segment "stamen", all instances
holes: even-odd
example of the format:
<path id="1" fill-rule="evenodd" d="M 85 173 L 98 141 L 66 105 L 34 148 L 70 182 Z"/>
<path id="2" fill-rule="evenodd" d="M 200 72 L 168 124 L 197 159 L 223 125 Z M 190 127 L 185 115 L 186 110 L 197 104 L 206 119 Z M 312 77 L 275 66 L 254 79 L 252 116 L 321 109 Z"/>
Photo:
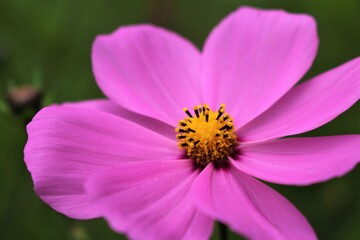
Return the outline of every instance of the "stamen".
<path id="1" fill-rule="evenodd" d="M 219 129 L 219 130 L 223 131 L 221 130 L 227 130 L 228 126 L 229 125 L 225 125 Z"/>
<path id="2" fill-rule="evenodd" d="M 217 116 L 216 120 L 220 120 L 218 119 L 223 115 L 224 111 L 224 109 L 220 109 L 218 112 L 218 116 Z"/>
<path id="3" fill-rule="evenodd" d="M 183 129 L 176 128 L 176 132 L 187 133 L 188 133 L 188 131 Z"/>
<path id="4" fill-rule="evenodd" d="M 180 121 L 179 124 L 183 127 L 187 126 L 186 122 L 182 121 Z"/>
<path id="5" fill-rule="evenodd" d="M 202 111 L 203 113 L 201 105 L 198 105 L 197 108 L 199 112 L 199 115 Z"/>
<path id="6" fill-rule="evenodd" d="M 199 118 L 200 117 L 199 112 L 197 106 L 194 107 L 194 111 L 195 113 L 197 118 Z"/>
<path id="7" fill-rule="evenodd" d="M 187 109 L 189 108 L 184 108 L 183 110 L 191 119 L 192 117 L 192 116 L 189 110 Z"/>
<path id="8" fill-rule="evenodd" d="M 188 132 L 192 132 L 195 133 L 196 131 L 190 128 L 188 128 Z"/>
<path id="9" fill-rule="evenodd" d="M 182 139 L 187 138 L 185 137 L 187 136 L 178 134 L 176 135 L 177 139 Z"/>

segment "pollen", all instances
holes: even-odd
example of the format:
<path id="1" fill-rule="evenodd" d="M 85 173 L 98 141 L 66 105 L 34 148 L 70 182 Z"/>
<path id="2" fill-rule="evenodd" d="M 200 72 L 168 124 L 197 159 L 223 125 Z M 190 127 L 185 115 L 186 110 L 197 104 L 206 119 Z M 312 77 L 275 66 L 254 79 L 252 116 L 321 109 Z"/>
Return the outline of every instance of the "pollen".
<path id="1" fill-rule="evenodd" d="M 233 120 L 229 114 L 225 112 L 225 104 L 221 104 L 220 108 L 216 111 L 212 111 L 207 104 L 194 106 L 193 115 L 187 107 L 182 110 L 188 115 L 185 119 L 179 121 L 178 128 L 176 128 L 178 144 L 180 148 L 185 150 L 188 157 L 194 161 L 198 166 L 205 166 L 211 162 L 215 163 L 219 161 L 227 160 L 238 144 L 237 136 L 234 131 L 234 127 Z"/>

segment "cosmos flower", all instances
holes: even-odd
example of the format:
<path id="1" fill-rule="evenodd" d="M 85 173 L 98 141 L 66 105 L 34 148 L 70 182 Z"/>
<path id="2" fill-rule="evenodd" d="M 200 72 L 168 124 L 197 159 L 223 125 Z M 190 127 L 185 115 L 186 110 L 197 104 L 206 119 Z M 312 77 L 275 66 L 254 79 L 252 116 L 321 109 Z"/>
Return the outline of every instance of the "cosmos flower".
<path id="1" fill-rule="evenodd" d="M 244 7 L 229 15 L 212 31 L 201 52 L 185 39 L 172 32 L 150 25 L 137 25 L 120 28 L 113 33 L 97 37 L 92 48 L 92 63 L 96 81 L 108 100 L 96 100 L 46 107 L 37 114 L 27 128 L 29 137 L 25 150 L 25 160 L 34 182 L 36 193 L 54 209 L 72 218 L 80 219 L 105 218 L 113 230 L 125 234 L 134 239 L 206 239 L 210 237 L 215 220 L 225 223 L 234 231 L 251 239 L 317 239 L 314 231 L 303 215 L 281 195 L 258 180 L 290 185 L 306 185 L 325 181 L 349 172 L 360 160 L 360 135 L 350 135 L 319 137 L 282 138 L 314 129 L 330 121 L 354 104 L 360 97 L 360 59 L 358 58 L 314 78 L 294 86 L 312 65 L 318 46 L 316 25 L 312 17 L 302 14 L 291 14 L 278 10 L 261 10 Z"/>

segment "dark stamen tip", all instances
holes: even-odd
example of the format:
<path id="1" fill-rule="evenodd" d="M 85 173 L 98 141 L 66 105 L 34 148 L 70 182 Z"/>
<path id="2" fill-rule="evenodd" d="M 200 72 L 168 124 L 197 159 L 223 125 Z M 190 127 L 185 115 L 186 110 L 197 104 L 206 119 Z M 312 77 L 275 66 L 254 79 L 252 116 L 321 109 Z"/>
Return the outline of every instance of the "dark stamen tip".
<path id="1" fill-rule="evenodd" d="M 222 113 L 224 112 L 220 111 L 219 110 L 218 115 L 216 119 L 216 120 L 220 120 L 218 119 L 224 114 Z"/>
<path id="2" fill-rule="evenodd" d="M 228 128 L 227 127 L 229 126 L 225 125 L 218 130 L 222 130 L 220 131 L 224 130 Z"/>
<path id="3" fill-rule="evenodd" d="M 188 132 L 192 132 L 195 133 L 196 131 L 190 128 L 188 128 Z"/>
<path id="4" fill-rule="evenodd" d="M 194 111 L 196 115 L 196 116 L 198 119 L 200 115 L 199 114 L 199 110 L 196 108 Z"/>
<path id="5" fill-rule="evenodd" d="M 188 116 L 192 118 L 193 117 L 190 112 L 191 111 L 187 110 L 185 111 Z"/>

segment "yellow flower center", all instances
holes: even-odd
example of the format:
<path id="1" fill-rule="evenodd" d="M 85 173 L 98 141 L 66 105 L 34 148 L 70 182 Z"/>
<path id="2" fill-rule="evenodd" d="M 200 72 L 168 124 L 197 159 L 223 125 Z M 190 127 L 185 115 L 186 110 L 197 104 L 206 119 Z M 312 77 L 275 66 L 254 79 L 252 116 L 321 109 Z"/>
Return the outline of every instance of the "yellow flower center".
<path id="1" fill-rule="evenodd" d="M 188 108 L 183 109 L 188 116 L 184 119 L 179 121 L 179 125 L 176 129 L 177 134 L 176 136 L 179 143 L 179 147 L 185 150 L 187 155 L 190 159 L 194 160 L 197 165 L 206 166 L 208 163 L 226 160 L 238 144 L 237 137 L 235 134 L 233 120 L 228 113 L 225 112 L 225 104 L 221 104 L 219 110 L 214 112 L 210 109 L 208 105 L 204 104 L 203 106 L 194 106 L 194 115 L 191 114 Z"/>

